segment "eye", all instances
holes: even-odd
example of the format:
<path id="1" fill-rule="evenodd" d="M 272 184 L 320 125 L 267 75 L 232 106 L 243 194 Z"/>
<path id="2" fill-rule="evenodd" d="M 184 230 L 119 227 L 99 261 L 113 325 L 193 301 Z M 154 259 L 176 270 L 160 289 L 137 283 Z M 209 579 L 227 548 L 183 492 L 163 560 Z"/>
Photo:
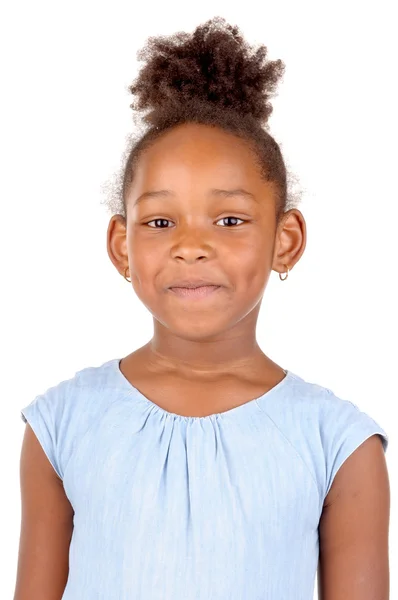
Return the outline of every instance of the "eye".
<path id="1" fill-rule="evenodd" d="M 168 223 L 172 222 L 167 219 L 159 218 L 148 222 L 145 224 L 153 228 L 167 228 L 167 224 L 165 227 L 161 226 L 151 226 L 150 223 Z M 229 219 L 233 219 L 231 220 L 245 222 L 245 220 L 239 218 L 234 216 L 228 216 L 226 217 L 221 218 L 223 219 L 219 219 L 219 221 L 223 221 Z M 238 223 L 233 223 L 234 226 Z"/>
<path id="2" fill-rule="evenodd" d="M 224 217 L 220 219 L 220 221 L 227 220 L 227 219 L 231 219 L 237 221 L 241 221 L 242 223 L 245 222 L 243 219 L 239 219 L 238 217 L 232 216 L 226 216 L 228 217 Z M 236 226 L 236 223 L 235 224 Z"/>
<path id="3" fill-rule="evenodd" d="M 160 223 L 169 222 L 169 223 L 172 222 L 167 219 L 161 218 L 156 218 L 158 219 L 153 219 L 153 220 L 146 223 L 146 225 L 149 225 L 151 223 L 157 223 L 162 222 Z M 167 228 L 167 226 L 165 227 L 154 227 L 150 226 L 153 228 Z"/>

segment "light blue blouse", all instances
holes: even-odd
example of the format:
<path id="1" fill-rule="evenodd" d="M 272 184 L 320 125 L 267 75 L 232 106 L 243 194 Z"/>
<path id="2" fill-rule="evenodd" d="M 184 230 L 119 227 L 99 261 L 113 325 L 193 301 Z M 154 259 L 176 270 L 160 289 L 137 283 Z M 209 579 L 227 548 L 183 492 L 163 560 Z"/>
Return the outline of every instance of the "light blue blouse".
<path id="1" fill-rule="evenodd" d="M 121 359 L 112 359 L 99 366 L 85 368 L 39 395 L 21 411 L 23 420 L 29 422 L 54 469 L 63 482 L 65 491 L 74 509 L 74 527 L 69 553 L 69 576 L 62 600 L 313 600 L 319 553 L 318 526 L 324 499 L 340 466 L 370 435 L 379 434 L 386 452 L 389 437 L 379 424 L 350 401 L 339 398 L 329 389 L 307 381 L 290 371 L 280 383 L 261 396 L 231 410 L 204 417 L 189 417 L 173 414 L 159 407 L 128 382 L 118 367 Z"/>

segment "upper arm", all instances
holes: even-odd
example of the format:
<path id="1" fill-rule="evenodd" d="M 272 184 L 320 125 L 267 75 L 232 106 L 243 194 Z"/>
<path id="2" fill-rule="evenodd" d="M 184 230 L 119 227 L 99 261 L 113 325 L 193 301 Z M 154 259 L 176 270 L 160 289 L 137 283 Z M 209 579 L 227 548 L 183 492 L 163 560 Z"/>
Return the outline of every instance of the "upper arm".
<path id="1" fill-rule="evenodd" d="M 69 549 L 73 528 L 73 509 L 65 493 L 62 482 L 44 452 L 31 427 L 27 424 L 25 430 L 21 451 L 20 468 L 21 503 L 21 526 L 16 584 L 14 600 L 61 600 L 68 577 L 69 565 Z"/>
<path id="2" fill-rule="evenodd" d="M 347 459 L 337 473 L 324 505 L 319 525 L 320 550 L 318 576 L 318 594 L 321 600 L 389 600 L 389 574 L 388 535 L 390 511 L 390 493 L 387 466 L 381 441 L 379 435 L 372 435 L 357 448 Z"/>

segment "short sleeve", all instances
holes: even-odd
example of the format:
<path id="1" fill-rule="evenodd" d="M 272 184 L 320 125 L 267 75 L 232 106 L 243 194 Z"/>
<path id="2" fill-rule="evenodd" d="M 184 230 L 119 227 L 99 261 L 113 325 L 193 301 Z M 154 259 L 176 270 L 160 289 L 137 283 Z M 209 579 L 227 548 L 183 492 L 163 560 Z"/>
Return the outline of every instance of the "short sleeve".
<path id="1" fill-rule="evenodd" d="M 329 492 L 337 472 L 349 456 L 365 441 L 374 434 L 380 435 L 384 453 L 387 449 L 389 440 L 386 432 L 371 416 L 364 412 L 353 402 L 339 398 L 328 389 L 328 394 L 323 415 L 321 432 L 325 457 L 326 476 L 324 498 Z"/>
<path id="2" fill-rule="evenodd" d="M 24 423 L 28 423 L 35 434 L 39 442 L 49 461 L 60 479 L 64 478 L 59 458 L 58 445 L 60 420 L 62 404 L 62 390 L 57 386 L 47 390 L 46 392 L 35 397 L 31 403 L 21 409 L 21 417 Z"/>

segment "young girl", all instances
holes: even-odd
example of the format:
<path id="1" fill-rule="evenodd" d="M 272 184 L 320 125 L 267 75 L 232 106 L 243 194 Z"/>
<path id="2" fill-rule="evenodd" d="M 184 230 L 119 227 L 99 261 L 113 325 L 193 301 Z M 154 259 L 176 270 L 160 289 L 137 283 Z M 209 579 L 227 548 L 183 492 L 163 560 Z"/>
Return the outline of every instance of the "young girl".
<path id="1" fill-rule="evenodd" d="M 389 484 L 385 456 L 389 438 L 377 422 L 351 402 L 273 362 L 256 342 L 256 324 L 266 284 L 273 270 L 284 282 L 306 249 L 306 221 L 289 196 L 285 163 L 278 145 L 266 129 L 272 108 L 268 100 L 284 70 L 282 61 L 266 61 L 267 47 L 250 48 L 237 28 L 216 17 L 192 32 L 150 39 L 139 57 L 146 61 L 130 91 L 139 98 L 134 108 L 143 113 L 148 130 L 128 150 L 107 236 L 108 257 L 155 318 L 153 339 L 127 356 L 84 369 L 41 394 L 21 411 L 26 427 L 21 454 L 22 521 L 15 600 L 312 600 L 317 571 L 319 595 L 324 600 L 387 600 L 389 593 L 388 535 L 389 519 Z"/>

